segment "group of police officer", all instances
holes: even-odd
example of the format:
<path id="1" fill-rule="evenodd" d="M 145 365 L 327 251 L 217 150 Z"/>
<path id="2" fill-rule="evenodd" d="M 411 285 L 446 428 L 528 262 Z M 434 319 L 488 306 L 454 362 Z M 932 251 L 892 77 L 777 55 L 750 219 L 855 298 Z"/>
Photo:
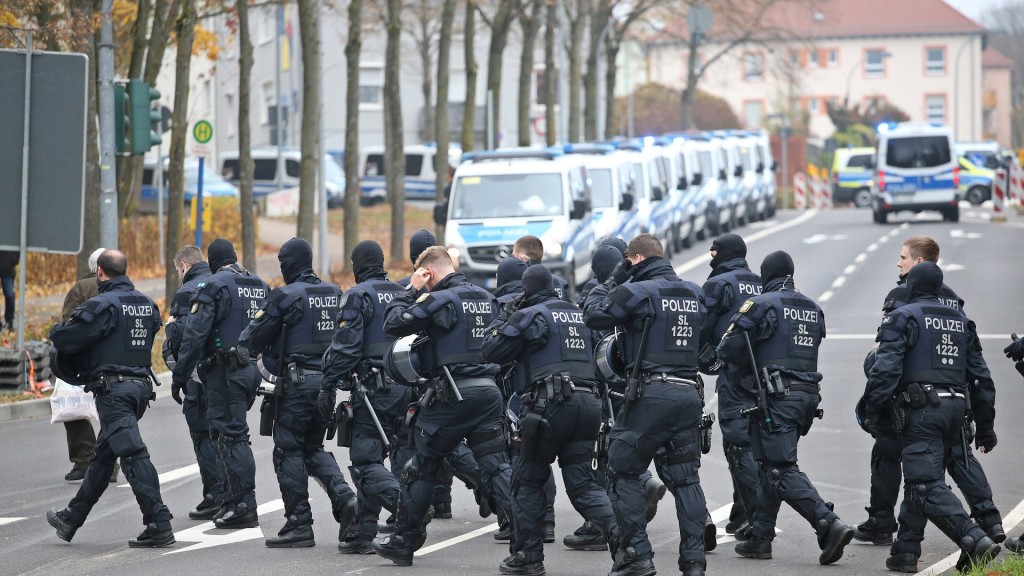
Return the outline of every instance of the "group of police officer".
<path id="1" fill-rule="evenodd" d="M 711 243 L 711 274 L 703 286 L 679 279 L 654 235 L 604 242 L 594 257 L 594 278 L 571 303 L 566 285 L 537 262 L 541 240 L 525 236 L 498 269 L 500 298 L 467 281 L 447 251 L 424 230 L 413 236 L 414 273 L 400 283 L 388 280 L 380 245 L 364 240 L 351 252 L 356 285 L 347 292 L 313 274 L 311 245 L 297 237 L 283 244 L 278 255 L 285 285 L 274 289 L 239 265 L 231 242 L 219 238 L 210 245 L 206 264 L 198 247 L 184 247 L 173 259 L 183 283 L 171 301 L 163 358 L 172 369 L 172 397 L 182 405 L 201 472 L 203 498 L 189 516 L 227 530 L 257 526 L 255 467 L 245 415 L 264 389 L 260 433 L 274 438 L 273 460 L 287 521 L 267 547 L 307 547 L 315 544 L 307 478 L 314 477 L 330 498 L 342 554 L 378 554 L 400 565 L 411 565 L 434 515 L 451 513 L 444 487 L 454 475 L 472 489 L 483 517 L 497 513 L 511 554 L 498 565 L 501 574 L 545 574 L 543 543 L 553 541 L 554 484 L 550 468 L 557 458 L 569 499 L 586 523 L 563 541 L 571 549 L 609 551 L 613 576 L 655 575 L 654 554 L 646 529 L 663 494 L 672 493 L 680 532 L 678 568 L 686 576 L 702 575 L 717 538 L 699 481 L 700 456 L 709 450 L 713 415 L 705 413 L 703 374 L 717 375 L 718 419 L 735 494 L 726 532 L 735 534 L 737 555 L 771 559 L 777 513 L 784 500 L 809 522 L 817 537 L 821 565 L 837 562 L 852 538 L 892 546 L 887 568 L 915 573 L 926 520 L 930 520 L 963 549 L 958 568 L 989 561 L 1006 538 L 983 471 L 970 450 L 968 433 L 983 453 L 994 448 L 994 388 L 973 327 L 955 295 L 943 283 L 934 240 L 914 236 L 903 245 L 900 285 L 887 298 L 876 347 L 864 362 L 868 383 L 857 414 L 874 438 L 870 519 L 853 529 L 842 522 L 797 464 L 797 443 L 822 414 L 817 352 L 826 333 L 822 308 L 795 288 L 793 259 L 781 250 L 766 256 L 757 275 L 748 268 L 743 238 L 727 233 Z M 174 544 L 170 518 L 137 424 L 153 395 L 150 350 L 161 321 L 157 305 L 130 284 L 125 255 L 109 249 L 98 259 L 99 294 L 51 331 L 60 377 L 83 383 L 96 395 L 101 428 L 94 459 L 78 494 L 65 509 L 46 514 L 60 538 L 70 541 L 102 493 L 117 457 L 140 504 L 146 529 L 129 546 L 158 547 Z M 323 439 L 335 436 L 350 450 L 352 489 Z M 947 467 L 970 501 L 970 517 L 943 481 Z M 894 512 L 901 460 L 906 489 L 897 527 Z M 338 404 L 336 390 L 351 391 L 351 399 Z M 393 514 L 390 523 L 377 524 L 382 509 Z M 1019 360 L 1021 344 L 1005 351 Z M 1006 546 L 1020 552 L 1020 542 L 1010 538 Z"/>

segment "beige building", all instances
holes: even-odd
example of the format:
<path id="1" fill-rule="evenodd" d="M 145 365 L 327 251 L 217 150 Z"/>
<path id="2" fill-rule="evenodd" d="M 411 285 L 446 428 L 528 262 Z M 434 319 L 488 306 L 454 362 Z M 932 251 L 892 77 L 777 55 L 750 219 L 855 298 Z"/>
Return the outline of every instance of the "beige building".
<path id="1" fill-rule="evenodd" d="M 982 53 L 983 81 L 982 106 L 983 110 L 982 129 L 982 138 L 986 140 L 994 140 L 1007 149 L 1012 145 L 1012 130 L 1011 113 L 1012 109 L 1011 88 L 1011 73 L 1013 62 L 1001 53 L 990 47 Z"/>
<path id="2" fill-rule="evenodd" d="M 771 10 L 765 17 L 765 27 L 785 31 L 786 40 L 758 39 L 736 47 L 710 67 L 698 87 L 726 99 L 746 128 L 756 128 L 768 123 L 768 116 L 789 112 L 793 118 L 807 120 L 811 137 L 827 138 L 835 129 L 826 112 L 826 103 L 847 101 L 861 107 L 887 102 L 899 108 L 916 121 L 943 122 L 951 126 L 960 141 L 979 140 L 986 134 L 984 120 L 987 91 L 983 92 L 983 43 L 986 30 L 941 0 L 823 0 L 812 7 L 800 4 Z M 677 41 L 654 41 L 647 45 L 651 80 L 681 88 L 685 85 L 687 46 Z M 728 31 L 713 29 L 699 56 L 706 62 L 730 40 Z M 993 109 L 991 125 L 1009 123 L 1009 110 Z"/>

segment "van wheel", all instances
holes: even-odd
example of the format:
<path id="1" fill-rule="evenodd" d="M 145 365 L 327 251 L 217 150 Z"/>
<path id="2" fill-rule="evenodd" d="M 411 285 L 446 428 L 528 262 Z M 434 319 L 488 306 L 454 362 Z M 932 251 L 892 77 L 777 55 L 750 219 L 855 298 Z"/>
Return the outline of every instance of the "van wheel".
<path id="1" fill-rule="evenodd" d="M 869 189 L 863 188 L 858 190 L 855 194 L 853 199 L 854 205 L 858 208 L 862 208 L 870 206 L 872 197 Z"/>
<path id="2" fill-rule="evenodd" d="M 984 186 L 973 186 L 966 192 L 965 199 L 967 200 L 973 205 L 977 206 L 982 204 L 989 196 L 988 191 Z"/>
<path id="3" fill-rule="evenodd" d="M 687 236 L 682 239 L 682 248 L 688 248 L 692 247 L 695 241 L 695 233 L 694 229 L 695 225 L 695 218 L 690 218 L 690 230 Z"/>
<path id="4" fill-rule="evenodd" d="M 682 248 L 682 242 L 680 230 L 681 225 L 679 226 L 674 226 L 670 235 L 671 237 L 670 241 L 674 252 L 679 252 Z"/>

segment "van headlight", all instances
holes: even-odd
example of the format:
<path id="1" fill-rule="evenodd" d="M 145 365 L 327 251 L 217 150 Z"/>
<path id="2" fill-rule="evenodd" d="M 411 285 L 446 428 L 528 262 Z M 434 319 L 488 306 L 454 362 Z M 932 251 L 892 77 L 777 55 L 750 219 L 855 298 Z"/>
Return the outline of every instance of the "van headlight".
<path id="1" fill-rule="evenodd" d="M 555 258 L 560 258 L 562 254 L 563 248 L 562 243 L 554 241 L 550 241 L 545 243 L 545 254 L 550 257 Z"/>

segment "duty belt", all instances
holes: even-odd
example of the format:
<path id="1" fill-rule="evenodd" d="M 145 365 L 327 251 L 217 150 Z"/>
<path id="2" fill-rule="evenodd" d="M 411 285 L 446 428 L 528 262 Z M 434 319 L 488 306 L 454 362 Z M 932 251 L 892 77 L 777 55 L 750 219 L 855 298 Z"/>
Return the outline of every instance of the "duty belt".
<path id="1" fill-rule="evenodd" d="M 700 386 L 696 380 L 683 378 L 663 373 L 649 373 L 645 375 L 645 379 L 649 382 L 659 382 L 676 385 L 685 385 L 699 390 Z"/>
<path id="2" fill-rule="evenodd" d="M 304 367 L 298 363 L 292 362 L 287 365 L 287 374 L 288 372 L 290 382 L 296 382 L 301 383 L 305 382 L 306 376 L 322 376 L 322 372 L 323 371 Z"/>
<path id="3" fill-rule="evenodd" d="M 496 383 L 493 378 L 481 377 L 474 377 L 470 378 L 462 378 L 455 381 L 457 387 L 461 390 L 471 388 L 496 387 Z"/>
<path id="4" fill-rule="evenodd" d="M 939 387 L 936 387 L 936 393 L 938 397 L 943 398 L 957 398 L 966 400 L 966 396 L 964 393 L 958 392 L 952 389 L 948 389 Z"/>

